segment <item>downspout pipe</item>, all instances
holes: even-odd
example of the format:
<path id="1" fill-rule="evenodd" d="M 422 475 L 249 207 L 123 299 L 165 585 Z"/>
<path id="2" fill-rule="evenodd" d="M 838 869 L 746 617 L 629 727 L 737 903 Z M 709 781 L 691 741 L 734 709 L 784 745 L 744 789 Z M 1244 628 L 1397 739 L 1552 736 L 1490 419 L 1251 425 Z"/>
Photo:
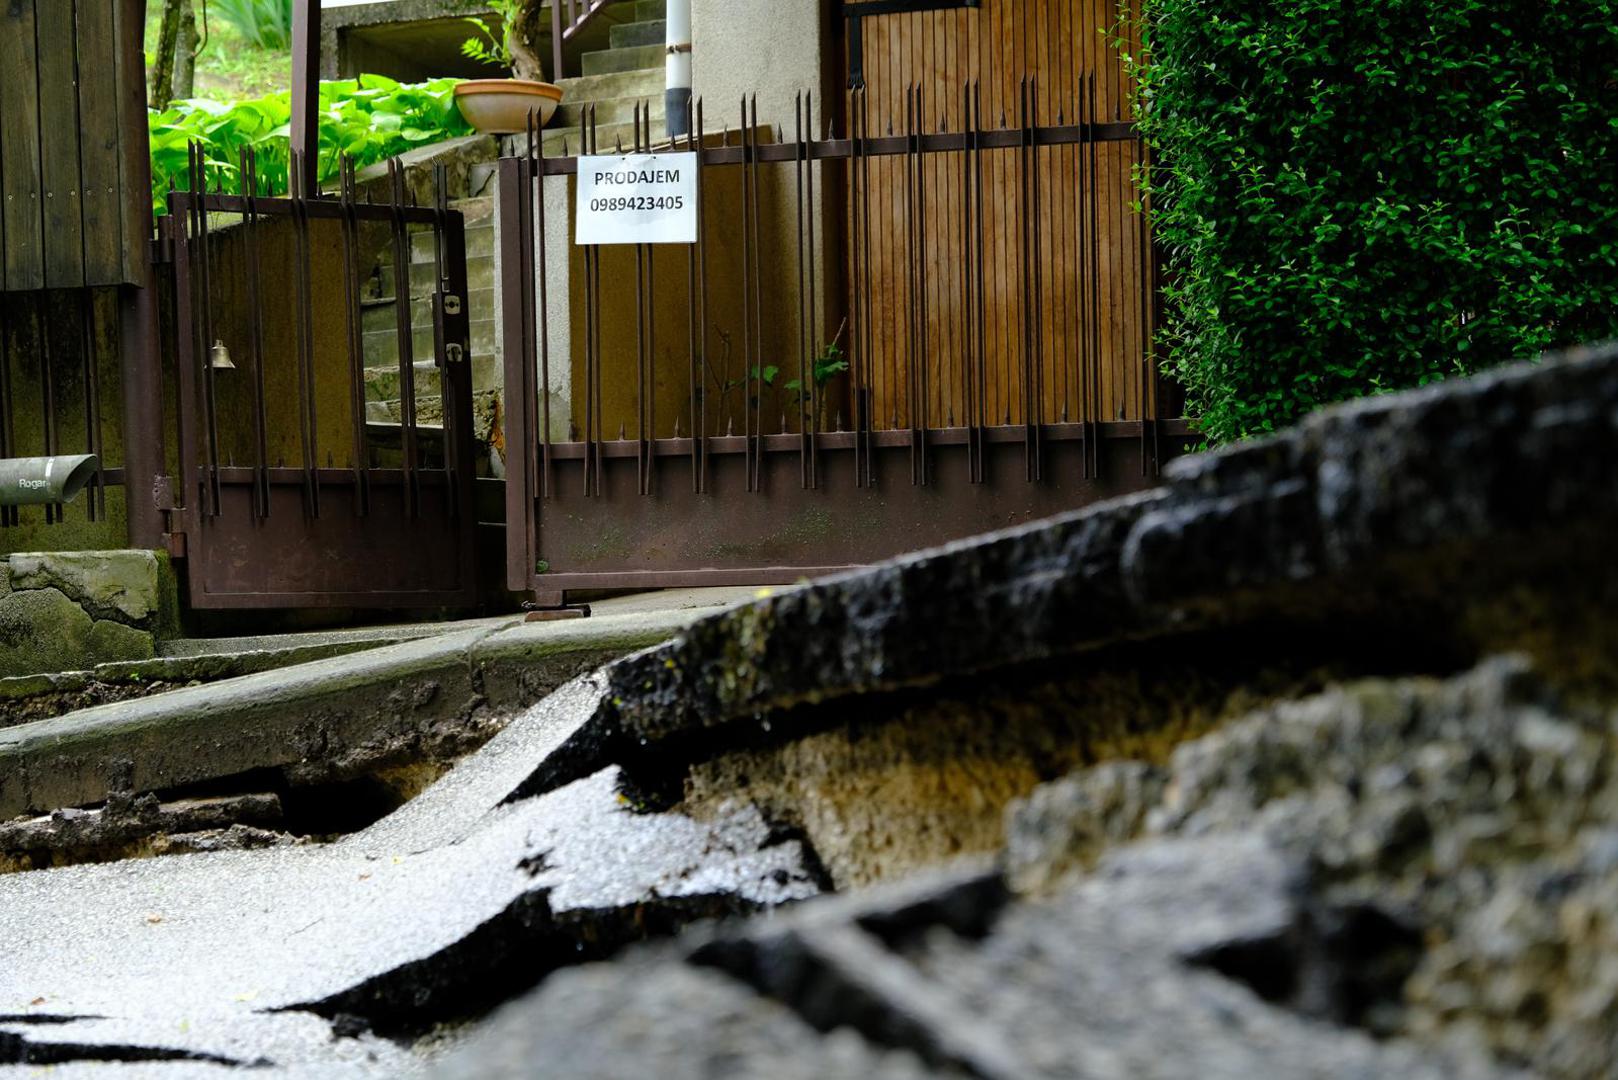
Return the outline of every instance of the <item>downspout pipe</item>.
<path id="1" fill-rule="evenodd" d="M 75 499 L 100 468 L 96 455 L 64 455 L 58 456 L 0 459 L 0 506 L 65 504 Z"/>
<path id="2" fill-rule="evenodd" d="M 670 139 L 687 135 L 689 131 L 689 116 L 692 92 L 692 59 L 691 0 L 666 0 L 666 75 L 665 108 L 666 131 Z"/>

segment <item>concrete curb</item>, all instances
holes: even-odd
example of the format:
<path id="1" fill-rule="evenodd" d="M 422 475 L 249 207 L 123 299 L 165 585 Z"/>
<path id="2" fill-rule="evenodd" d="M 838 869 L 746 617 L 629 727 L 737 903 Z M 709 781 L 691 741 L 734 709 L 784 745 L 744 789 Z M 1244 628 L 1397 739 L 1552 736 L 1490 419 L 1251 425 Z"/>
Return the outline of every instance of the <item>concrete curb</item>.
<path id="1" fill-rule="evenodd" d="M 260 769 L 284 769 L 298 782 L 345 779 L 438 744 L 463 750 L 469 723 L 487 737 L 506 715 L 521 709 L 575 676 L 633 651 L 655 645 L 737 598 L 727 594 L 719 602 L 659 610 L 647 605 L 575 621 L 480 627 L 177 690 L 0 730 L 0 818 L 101 802 L 111 791 L 158 791 Z"/>

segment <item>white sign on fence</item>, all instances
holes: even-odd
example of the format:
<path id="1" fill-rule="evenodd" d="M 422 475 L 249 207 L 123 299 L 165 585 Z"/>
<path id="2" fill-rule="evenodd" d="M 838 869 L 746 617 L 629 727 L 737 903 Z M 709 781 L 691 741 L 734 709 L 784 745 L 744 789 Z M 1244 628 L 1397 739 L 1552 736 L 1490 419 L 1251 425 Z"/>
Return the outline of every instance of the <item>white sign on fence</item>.
<path id="1" fill-rule="evenodd" d="M 636 154 L 616 156 L 580 156 L 576 190 L 576 244 L 581 245 L 618 244 L 688 244 L 697 242 L 698 161 L 696 153 Z"/>

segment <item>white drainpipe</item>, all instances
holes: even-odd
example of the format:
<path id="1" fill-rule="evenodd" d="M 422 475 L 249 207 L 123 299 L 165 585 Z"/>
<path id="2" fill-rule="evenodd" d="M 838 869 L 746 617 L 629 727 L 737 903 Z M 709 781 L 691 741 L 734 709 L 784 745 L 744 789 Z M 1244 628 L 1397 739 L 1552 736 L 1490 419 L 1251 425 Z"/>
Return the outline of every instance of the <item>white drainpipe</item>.
<path id="1" fill-rule="evenodd" d="M 667 0 L 666 13 L 666 43 L 667 47 L 665 104 L 666 130 L 670 138 L 686 135 L 689 130 L 688 113 L 691 101 L 692 71 L 691 0 Z"/>

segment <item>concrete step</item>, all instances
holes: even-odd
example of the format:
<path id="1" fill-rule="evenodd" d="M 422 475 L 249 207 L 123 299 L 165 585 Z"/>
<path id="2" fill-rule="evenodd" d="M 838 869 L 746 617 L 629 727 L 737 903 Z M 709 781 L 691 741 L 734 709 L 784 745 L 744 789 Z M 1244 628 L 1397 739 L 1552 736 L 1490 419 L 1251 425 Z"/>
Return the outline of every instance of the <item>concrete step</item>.
<path id="1" fill-rule="evenodd" d="M 364 372 L 366 402 L 396 402 L 401 396 L 397 365 L 389 368 L 367 368 Z M 499 361 L 491 354 L 480 354 L 471 359 L 474 390 L 497 389 L 502 381 Z M 416 399 L 420 401 L 424 396 L 437 395 L 440 391 L 440 371 L 431 359 L 414 362 Z"/>
<path id="2" fill-rule="evenodd" d="M 622 72 L 654 70 L 659 73 L 664 72 L 666 52 L 663 45 L 658 44 L 621 49 L 614 48 L 584 54 L 581 59 L 581 68 L 585 76 Z"/>
<path id="3" fill-rule="evenodd" d="M 613 124 L 599 123 L 594 133 L 595 144 L 601 154 L 617 153 L 620 145 L 626 152 L 633 149 L 636 128 L 632 121 Z M 548 157 L 579 153 L 579 133 L 577 128 L 547 130 L 543 148 Z M 651 126 L 654 142 L 663 135 L 663 117 L 660 109 L 654 113 Z"/>
<path id="4" fill-rule="evenodd" d="M 364 379 L 367 402 L 396 402 L 402 395 L 397 367 L 365 368 Z M 436 393 L 439 388 L 439 370 L 432 360 L 418 360 L 413 364 L 416 396 L 418 400 L 426 390 Z"/>
<path id="5" fill-rule="evenodd" d="M 666 47 L 666 21 L 662 18 L 619 24 L 611 28 L 609 42 L 612 49 L 652 46 Z"/>
<path id="6" fill-rule="evenodd" d="M 397 338 L 393 328 L 364 333 L 362 340 L 364 367 L 369 368 L 396 368 L 398 363 Z M 480 357 L 497 355 L 498 330 L 493 317 L 473 321 L 470 325 L 471 351 L 474 361 Z M 412 358 L 417 361 L 433 357 L 434 339 L 431 324 L 412 326 Z"/>
<path id="7" fill-rule="evenodd" d="M 491 233 L 488 247 L 477 251 L 469 245 L 467 265 L 467 288 L 469 294 L 496 287 Z M 433 265 L 428 262 L 413 264 L 411 271 L 411 293 L 415 298 L 424 299 L 434 288 Z M 382 265 L 376 279 L 377 284 L 375 294 L 366 298 L 368 302 L 390 300 L 395 292 L 393 265 L 389 262 Z"/>
<path id="8" fill-rule="evenodd" d="M 636 96 L 661 97 L 665 86 L 664 66 L 660 64 L 653 69 L 619 71 L 603 74 L 591 74 L 560 80 L 557 85 L 564 91 L 563 102 L 594 101 Z"/>
<path id="9" fill-rule="evenodd" d="M 614 5 L 616 7 L 627 7 L 630 12 L 630 21 L 634 22 L 663 19 L 666 12 L 667 0 L 635 0 L 631 3 Z"/>
<path id="10" fill-rule="evenodd" d="M 362 308 L 362 330 L 367 333 L 393 333 L 396 325 L 395 309 L 391 299 L 380 299 L 367 302 Z M 491 287 L 468 290 L 466 301 L 469 319 L 474 323 L 493 319 L 495 314 L 495 290 Z M 431 303 L 426 297 L 412 299 L 411 309 L 413 327 L 431 326 Z"/>
<path id="11" fill-rule="evenodd" d="M 558 126 L 576 129 L 585 110 L 592 105 L 596 108 L 596 120 L 598 124 L 632 124 L 637 105 L 649 110 L 653 119 L 654 133 L 660 129 L 665 110 L 663 96 L 660 91 L 656 96 L 635 96 L 594 101 L 565 102 L 558 108 L 555 122 Z"/>
<path id="12" fill-rule="evenodd" d="M 389 401 L 367 401 L 366 406 L 367 433 L 371 435 L 373 426 L 384 425 L 401 426 L 403 421 L 399 400 Z M 442 397 L 436 394 L 418 394 L 416 401 L 416 420 L 418 429 L 431 427 L 441 433 L 443 424 Z"/>
<path id="13" fill-rule="evenodd" d="M 475 253 L 492 254 L 494 241 L 492 219 L 475 224 L 469 223 L 464 231 L 467 252 L 469 257 Z M 435 256 L 434 234 L 430 231 L 411 233 L 411 262 L 432 266 Z"/>

